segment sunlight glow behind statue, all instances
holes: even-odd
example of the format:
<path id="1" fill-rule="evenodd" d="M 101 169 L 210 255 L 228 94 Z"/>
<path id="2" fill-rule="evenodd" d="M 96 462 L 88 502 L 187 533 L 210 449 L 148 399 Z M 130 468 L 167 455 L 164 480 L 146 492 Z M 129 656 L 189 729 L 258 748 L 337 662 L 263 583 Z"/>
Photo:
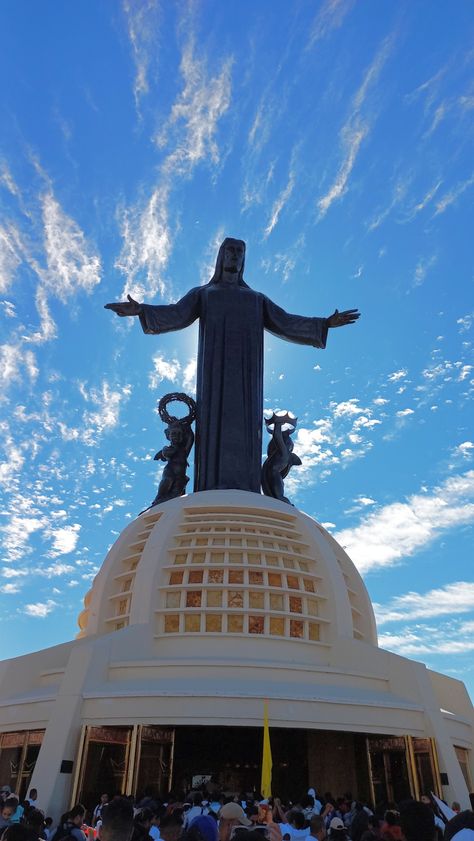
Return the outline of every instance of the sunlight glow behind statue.
<path id="1" fill-rule="evenodd" d="M 325 349 L 328 329 L 354 323 L 360 317 L 357 308 L 335 313 L 327 318 L 299 316 L 287 313 L 264 295 L 251 289 L 244 281 L 245 242 L 227 237 L 219 248 L 214 275 L 207 285 L 193 288 L 174 305 L 149 305 L 136 302 L 129 295 L 127 302 L 106 304 L 106 308 L 111 309 L 119 316 L 139 316 L 144 333 L 159 334 L 182 329 L 199 319 L 200 324 L 198 352 L 196 400 L 197 405 L 194 486 L 195 491 L 218 489 L 240 489 L 260 493 L 263 409 L 263 334 L 265 330 L 291 342 Z"/>

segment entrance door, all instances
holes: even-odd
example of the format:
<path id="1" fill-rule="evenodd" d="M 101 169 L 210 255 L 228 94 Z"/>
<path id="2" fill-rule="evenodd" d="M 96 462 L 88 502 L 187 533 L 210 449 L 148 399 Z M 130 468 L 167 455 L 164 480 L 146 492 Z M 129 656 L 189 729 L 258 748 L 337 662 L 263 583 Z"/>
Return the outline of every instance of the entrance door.
<path id="1" fill-rule="evenodd" d="M 156 797 L 169 791 L 172 770 L 174 739 L 174 729 L 152 725 L 139 727 L 139 742 L 136 781 L 134 787 L 138 798 L 144 795 Z"/>
<path id="2" fill-rule="evenodd" d="M 411 791 L 405 742 L 403 738 L 390 737 L 382 738 L 367 737 L 367 742 L 370 764 L 371 778 L 375 804 L 390 803 L 398 803 L 411 797 Z"/>

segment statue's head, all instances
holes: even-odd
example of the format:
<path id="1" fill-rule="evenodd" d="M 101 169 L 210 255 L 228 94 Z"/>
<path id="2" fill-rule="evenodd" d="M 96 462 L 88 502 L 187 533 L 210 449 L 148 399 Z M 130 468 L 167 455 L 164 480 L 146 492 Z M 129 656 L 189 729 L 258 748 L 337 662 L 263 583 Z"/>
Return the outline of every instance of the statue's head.
<path id="1" fill-rule="evenodd" d="M 247 287 L 247 285 L 243 279 L 243 274 L 245 262 L 245 256 L 246 246 L 243 240 L 231 238 L 226 238 L 221 245 L 217 257 L 215 271 L 213 276 L 210 281 L 210 284 L 217 284 L 221 282 L 224 270 L 229 275 L 235 272 L 236 278 L 236 284 Z"/>
<path id="2" fill-rule="evenodd" d="M 184 436 L 184 431 L 181 424 L 179 422 L 175 422 L 168 425 L 167 429 L 165 430 L 165 434 L 168 440 L 173 444 L 182 444 Z"/>

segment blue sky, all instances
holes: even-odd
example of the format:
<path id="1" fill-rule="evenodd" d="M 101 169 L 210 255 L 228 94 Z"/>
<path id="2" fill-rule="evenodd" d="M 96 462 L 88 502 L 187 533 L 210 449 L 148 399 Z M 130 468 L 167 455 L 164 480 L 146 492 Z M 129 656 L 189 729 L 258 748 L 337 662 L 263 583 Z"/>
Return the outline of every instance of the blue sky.
<path id="1" fill-rule="evenodd" d="M 193 394 L 197 327 L 161 337 L 144 336 L 135 320 L 121 321 L 102 307 L 130 292 L 145 302 L 169 302 L 210 277 L 218 244 L 227 234 L 247 240 L 246 281 L 291 312 L 317 316 L 357 305 L 363 314 L 359 324 L 331 332 L 326 351 L 290 345 L 269 335 L 266 340 L 265 408 L 287 408 L 300 418 L 294 445 L 303 462 L 286 485 L 293 502 L 331 529 L 361 570 L 376 608 L 381 645 L 462 679 L 474 693 L 474 586 L 472 572 L 474 505 L 472 204 L 473 200 L 474 18 L 472 2 L 358 2 L 353 0 L 167 3 L 156 0 L 79 3 L 7 1 L 0 8 L 0 300 L 0 430 L 2 494 L 0 588 L 3 655 L 11 656 L 73 638 L 83 598 L 110 545 L 126 524 L 154 498 L 159 471 L 152 457 L 165 441 L 155 405 L 162 394 L 183 389 Z"/>

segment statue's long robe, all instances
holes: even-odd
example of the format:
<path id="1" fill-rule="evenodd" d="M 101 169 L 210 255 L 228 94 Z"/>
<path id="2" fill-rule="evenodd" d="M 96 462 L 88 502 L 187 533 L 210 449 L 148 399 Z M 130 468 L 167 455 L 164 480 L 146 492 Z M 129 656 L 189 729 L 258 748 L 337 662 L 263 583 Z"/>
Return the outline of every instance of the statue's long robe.
<path id="1" fill-rule="evenodd" d="M 265 296 L 245 286 L 220 283 L 212 283 L 191 290 L 174 305 L 144 305 L 140 320 L 145 333 L 159 334 L 184 328 L 199 318 L 200 324 L 197 369 L 197 405 L 194 490 L 239 489 L 260 493 L 263 408 L 263 329 L 292 342 L 325 348 L 327 335 L 327 321 L 323 318 L 312 318 L 288 314 Z"/>

